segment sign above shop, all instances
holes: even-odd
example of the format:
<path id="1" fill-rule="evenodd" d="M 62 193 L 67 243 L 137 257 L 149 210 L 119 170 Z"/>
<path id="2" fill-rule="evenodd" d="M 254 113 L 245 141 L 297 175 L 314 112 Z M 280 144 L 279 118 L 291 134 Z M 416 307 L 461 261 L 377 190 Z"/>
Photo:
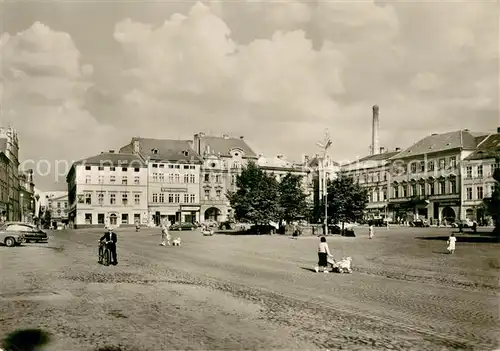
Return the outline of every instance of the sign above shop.
<path id="1" fill-rule="evenodd" d="M 187 192 L 187 188 L 174 188 L 166 187 L 162 187 L 161 190 L 161 192 Z"/>

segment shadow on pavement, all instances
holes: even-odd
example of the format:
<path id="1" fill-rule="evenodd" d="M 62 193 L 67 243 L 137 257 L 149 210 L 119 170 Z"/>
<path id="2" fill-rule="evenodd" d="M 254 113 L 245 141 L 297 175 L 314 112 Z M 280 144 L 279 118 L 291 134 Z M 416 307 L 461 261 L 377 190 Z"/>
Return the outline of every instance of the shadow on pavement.
<path id="1" fill-rule="evenodd" d="M 433 253 L 440 254 L 449 254 L 449 252 L 445 251 L 447 252 L 443 251 L 433 251 Z"/>
<path id="2" fill-rule="evenodd" d="M 487 236 L 483 235 L 479 236 L 471 236 L 457 235 L 456 238 L 457 238 L 457 242 L 468 243 L 499 243 L 500 241 L 500 237 L 494 236 Z M 422 240 L 430 240 L 443 241 L 447 241 L 449 237 L 447 236 L 430 236 L 428 237 L 417 237 L 417 239 Z"/>
<path id="3" fill-rule="evenodd" d="M 316 273 L 316 272 L 313 268 L 307 267 L 300 267 L 301 269 L 312 272 Z"/>
<path id="4" fill-rule="evenodd" d="M 51 337 L 49 333 L 44 331 L 40 329 L 26 329 L 24 330 L 17 330 L 11 333 L 3 340 L 2 344 L 2 348 L 6 351 L 34 351 L 38 349 L 47 345 L 51 341 Z"/>

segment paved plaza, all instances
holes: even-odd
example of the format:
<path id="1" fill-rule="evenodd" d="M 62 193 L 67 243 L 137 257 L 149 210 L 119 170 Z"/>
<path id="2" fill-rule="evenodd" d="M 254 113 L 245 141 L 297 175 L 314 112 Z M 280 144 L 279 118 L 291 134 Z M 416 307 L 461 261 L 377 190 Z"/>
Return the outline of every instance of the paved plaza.
<path id="1" fill-rule="evenodd" d="M 352 256 L 354 274 L 316 274 L 310 270 L 316 262 L 317 237 L 302 237 L 297 240 L 282 236 L 217 235 L 205 238 L 199 231 L 172 233 L 182 238 L 182 247 L 161 247 L 159 229 L 144 229 L 137 233 L 132 229 L 118 228 L 118 266 L 105 267 L 97 263 L 97 241 L 103 229 L 51 232 L 51 243 L 12 248 L 0 247 L 2 267 L 0 305 L 0 337 L 18 328 L 40 328 L 51 332 L 54 341 L 49 350 L 60 351 L 96 350 L 105 346 L 114 346 L 116 350 L 227 349 L 328 349 L 365 350 L 373 349 L 414 350 L 476 349 L 492 350 L 499 345 L 496 332 L 499 328 L 498 275 L 500 260 L 497 255 L 500 244 L 487 242 L 483 237 L 458 241 L 455 255 L 445 254 L 446 240 L 451 228 L 378 228 L 372 241 L 367 239 L 367 228 L 358 228 L 356 238 L 328 237 L 330 248 L 335 257 Z"/>

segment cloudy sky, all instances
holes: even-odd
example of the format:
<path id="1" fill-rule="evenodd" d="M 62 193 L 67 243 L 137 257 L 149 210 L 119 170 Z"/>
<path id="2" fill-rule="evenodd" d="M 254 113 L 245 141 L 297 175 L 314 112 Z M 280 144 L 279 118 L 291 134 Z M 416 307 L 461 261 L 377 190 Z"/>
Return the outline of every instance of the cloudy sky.
<path id="1" fill-rule="evenodd" d="M 216 135 L 244 136 L 256 151 L 271 156 L 280 152 L 297 161 L 304 154 L 317 153 L 316 143 L 328 127 L 333 139 L 332 156 L 340 161 L 367 155 L 371 133 L 371 105 L 380 105 L 380 144 L 390 149 L 408 146 L 414 141 L 431 133 L 462 129 L 494 131 L 499 124 L 499 6 L 496 1 L 417 2 L 327 1 L 300 2 L 292 0 L 273 2 L 252 0 L 195 2 L 191 1 L 44 1 L 15 3 L 6 0 L 0 4 L 2 33 L 0 41 L 1 87 L 1 125 L 11 124 L 21 135 L 21 159 L 48 160 L 54 173 L 55 160 L 75 160 L 124 145 L 133 136 L 173 138 L 191 138 L 194 132 L 204 131 Z M 55 175 L 37 176 L 37 185 L 43 189 L 55 188 Z M 45 172 L 48 166 L 41 164 L 39 172 Z"/>

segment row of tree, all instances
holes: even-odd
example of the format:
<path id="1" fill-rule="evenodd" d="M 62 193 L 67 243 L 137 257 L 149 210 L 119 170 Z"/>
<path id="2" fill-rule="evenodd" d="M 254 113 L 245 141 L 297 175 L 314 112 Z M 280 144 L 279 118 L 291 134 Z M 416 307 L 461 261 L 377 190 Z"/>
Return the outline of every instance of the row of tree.
<path id="1" fill-rule="evenodd" d="M 235 220 L 264 225 L 273 222 L 281 223 L 284 221 L 289 222 L 301 219 L 314 221 L 320 218 L 318 208 L 321 203 L 316 203 L 316 210 L 302 187 L 302 177 L 289 173 L 279 181 L 271 174 L 265 172 L 253 163 L 249 163 L 236 179 L 237 191 L 226 194 L 234 211 Z M 329 182 L 327 188 L 328 219 L 335 223 L 351 222 L 361 219 L 368 200 L 367 190 L 356 183 L 351 178 L 341 174 L 337 179 Z"/>

